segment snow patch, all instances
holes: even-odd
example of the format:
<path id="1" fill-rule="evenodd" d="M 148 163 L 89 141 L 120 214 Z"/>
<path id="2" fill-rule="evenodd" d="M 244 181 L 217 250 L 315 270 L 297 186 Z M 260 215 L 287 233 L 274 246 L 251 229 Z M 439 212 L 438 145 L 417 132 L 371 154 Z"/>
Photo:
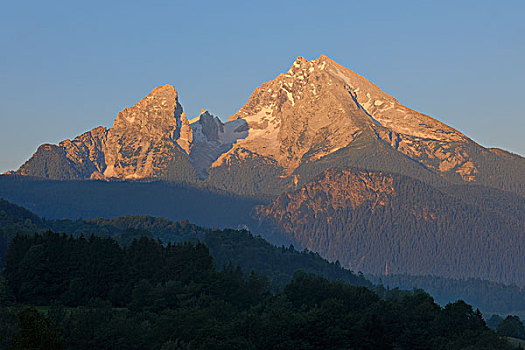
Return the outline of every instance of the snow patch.
<path id="1" fill-rule="evenodd" d="M 273 114 L 272 105 L 261 109 L 258 113 L 228 122 L 224 124 L 225 133 L 221 135 L 221 142 L 225 142 L 230 141 L 233 147 L 230 151 L 221 155 L 211 166 L 214 167 L 221 165 L 227 159 L 227 155 L 231 153 L 236 149 L 240 147 L 245 147 L 249 149 L 255 148 L 260 155 L 273 156 L 279 152 L 279 145 L 278 136 L 281 122 Z M 234 130 L 241 127 L 242 132 L 235 133 Z"/>

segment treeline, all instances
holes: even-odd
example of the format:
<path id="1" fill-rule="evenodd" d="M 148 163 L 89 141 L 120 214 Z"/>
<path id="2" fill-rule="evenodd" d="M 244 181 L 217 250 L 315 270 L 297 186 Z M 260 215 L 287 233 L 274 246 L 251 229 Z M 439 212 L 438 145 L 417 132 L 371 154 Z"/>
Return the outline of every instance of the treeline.
<path id="1" fill-rule="evenodd" d="M 356 274 L 351 271 L 340 266 L 338 262 L 328 262 L 317 253 L 304 250 L 300 251 L 295 249 L 293 245 L 277 247 L 270 244 L 260 236 L 253 236 L 249 231 L 227 229 L 223 230 L 203 228 L 185 221 L 174 223 L 161 218 L 141 217 L 130 217 L 110 219 L 95 219 L 84 222 L 60 221 L 60 232 L 72 233 L 77 237 L 94 235 L 102 237 L 111 237 L 121 245 L 125 247 L 132 243 L 135 238 L 146 237 L 165 242 L 177 243 L 188 242 L 202 242 L 207 246 L 218 270 L 228 265 L 240 266 L 244 271 L 255 271 L 268 277 L 273 288 L 281 288 L 291 280 L 295 271 L 301 269 L 309 273 L 313 273 L 332 280 L 337 280 L 351 284 L 371 287 L 373 285 L 361 274 Z"/>
<path id="2" fill-rule="evenodd" d="M 296 250 L 291 246 L 275 247 L 260 237 L 254 236 L 247 231 L 227 229 L 226 230 L 210 229 L 192 224 L 187 221 L 173 222 L 165 219 L 146 216 L 128 216 L 109 219 L 99 218 L 84 220 L 42 220 L 27 210 L 6 201 L 0 200 L 0 244 L 0 249 L 0 263 L 6 255 L 8 244 L 17 233 L 25 234 L 44 233 L 48 230 L 70 234 L 76 237 L 82 236 L 87 237 L 93 235 L 101 237 L 110 237 L 123 246 L 128 246 L 133 240 L 144 236 L 167 243 L 202 242 L 208 246 L 218 269 L 231 263 L 235 266 L 239 265 L 245 271 L 254 271 L 268 276 L 273 288 L 281 288 L 290 281 L 295 271 L 299 269 L 326 277 L 331 280 L 338 280 L 355 285 L 372 286 L 362 275 L 357 275 L 343 268 L 337 263 L 330 263 L 316 253 Z"/>
<path id="3" fill-rule="evenodd" d="M 391 274 L 387 276 L 375 276 L 367 275 L 368 279 L 377 284 L 382 284 L 386 287 L 393 288 L 409 289 L 418 288 L 423 289 L 434 297 L 437 303 L 443 305 L 455 300 L 461 299 L 489 314 L 495 313 L 502 314 L 518 314 L 525 315 L 525 290 L 517 285 L 509 285 L 478 279 L 453 279 L 427 275 L 428 276 L 393 275 Z"/>
<path id="4" fill-rule="evenodd" d="M 371 286 L 370 282 L 363 277 L 343 268 L 337 263 L 330 263 L 316 253 L 296 250 L 290 245 L 278 247 L 272 245 L 262 238 L 254 235 L 245 230 L 220 229 L 211 229 L 193 224 L 186 221 L 174 222 L 166 219 L 147 216 L 126 216 L 109 219 L 101 218 L 82 220 L 42 220 L 30 212 L 9 202 L 0 200 L 0 213 L 4 212 L 21 213 L 16 215 L 6 215 L 6 221 L 16 222 L 16 226 L 5 225 L 5 250 L 9 240 L 17 233 L 31 233 L 38 232 L 42 233 L 50 229 L 56 232 L 63 232 L 71 235 L 88 237 L 92 235 L 112 238 L 123 246 L 129 245 L 133 239 L 144 236 L 165 242 L 194 242 L 201 241 L 207 245 L 219 268 L 230 263 L 241 266 L 244 271 L 255 271 L 267 275 L 274 287 L 281 287 L 290 281 L 295 271 L 301 268 L 307 272 L 320 275 L 332 280 L 338 280 L 357 285 Z M 6 251 L 0 251 L 0 261 L 4 255 Z M 0 227 L 4 227 L 2 221 L 0 221 Z"/>
<path id="5" fill-rule="evenodd" d="M 55 231 L 68 233 L 77 236 L 81 235 L 88 236 L 92 234 L 112 237 L 122 245 L 127 245 L 135 238 L 145 236 L 167 242 L 203 242 L 209 249 L 219 269 L 228 264 L 239 265 L 245 271 L 256 271 L 267 276 L 275 287 L 282 287 L 290 281 L 295 271 L 299 269 L 325 277 L 331 280 L 338 280 L 355 285 L 372 286 L 362 275 L 356 275 L 352 271 L 342 268 L 338 262 L 331 263 L 322 258 L 319 254 L 304 250 L 298 251 L 291 245 L 276 247 L 259 236 L 255 236 L 245 230 L 226 229 L 222 230 L 205 228 L 190 223 L 186 221 L 174 222 L 161 218 L 156 218 L 145 216 L 126 216 L 110 219 L 101 218 L 85 220 L 63 220 L 47 222 Z"/>
<path id="6" fill-rule="evenodd" d="M 486 326 L 479 312 L 460 300 L 441 309 L 425 292 L 382 291 L 380 296 L 367 288 L 329 281 L 319 276 L 298 272 L 282 292 L 272 293 L 265 278 L 255 274 L 246 275 L 238 268 L 229 265 L 224 271 L 216 270 L 205 246 L 201 244 L 179 244 L 163 246 L 160 242 L 146 238 L 134 239 L 129 247 L 121 247 L 112 239 L 94 237 L 87 239 L 49 233 L 44 235 L 17 236 L 10 247 L 6 262 L 5 277 L 8 289 L 12 291 L 18 303 L 48 305 L 47 311 L 40 312 L 33 308 L 1 308 L 0 333 L 5 336 L 3 346 L 18 349 L 29 348 L 38 344 L 47 344 L 48 349 L 335 349 L 509 349 L 508 345 Z M 48 273 L 60 266 L 60 273 Z M 77 280 L 80 274 L 86 275 L 82 281 Z M 73 307 L 63 308 L 62 301 Z"/>
<path id="7" fill-rule="evenodd" d="M 191 280 L 196 283 L 212 280 L 214 269 L 207 247 L 201 244 L 184 243 L 164 246 L 155 240 L 144 237 L 137 240 L 133 240 L 129 247 L 122 247 L 112 239 L 92 236 L 88 239 L 56 234 L 49 232 L 42 235 L 38 234 L 32 236 L 18 235 L 12 240 L 6 259 L 4 273 L 9 289 L 19 302 L 40 305 L 46 305 L 55 300 L 69 306 L 85 305 L 92 297 L 110 301 L 116 307 L 129 305 L 133 290 L 139 281 L 145 280 L 154 285 L 175 281 L 188 284 Z"/>

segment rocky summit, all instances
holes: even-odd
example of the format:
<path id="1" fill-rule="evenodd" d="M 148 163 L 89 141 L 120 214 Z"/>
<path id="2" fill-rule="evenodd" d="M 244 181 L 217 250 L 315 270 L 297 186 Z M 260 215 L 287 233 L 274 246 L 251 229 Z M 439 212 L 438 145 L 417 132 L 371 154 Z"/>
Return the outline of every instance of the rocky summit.
<path id="1" fill-rule="evenodd" d="M 243 107 L 225 122 L 204 110 L 195 118 L 188 120 L 179 102 L 177 92 L 171 84 L 158 87 L 136 104 L 119 112 L 111 128 L 98 127 L 71 140 L 65 140 L 58 145 L 44 145 L 15 173 L 52 179 L 164 179 L 172 181 L 205 182 L 212 186 L 240 194 L 278 194 L 286 190 L 294 190 L 330 167 L 355 167 L 396 172 L 434 184 L 453 183 L 476 183 L 525 195 L 525 182 L 521 175 L 525 170 L 525 159 L 501 150 L 484 148 L 456 130 L 433 118 L 406 107 L 362 76 L 322 55 L 313 61 L 298 57 L 289 70 L 257 88 Z M 232 185 L 235 181 L 244 182 L 242 186 Z"/>
<path id="2" fill-rule="evenodd" d="M 420 158 L 427 166 L 432 166 L 432 162 L 425 158 L 438 158 L 436 168 L 443 171 L 454 170 L 464 175 L 465 180 L 473 180 L 476 169 L 467 163 L 467 157 L 459 151 L 455 152 L 447 151 L 447 145 L 469 141 L 463 134 L 432 118 L 407 108 L 364 78 L 323 55 L 317 59 L 309 61 L 299 56 L 288 72 L 280 75 L 274 80 L 264 84 L 254 92 L 245 106 L 230 119 L 233 120 L 241 118 L 246 120 L 251 130 L 249 137 L 237 143 L 235 149 L 246 148 L 256 153 L 274 158 L 288 171 L 292 171 L 302 163 L 316 160 L 347 146 L 362 133 L 373 133 L 379 138 L 391 143 L 392 147 L 406 154 Z"/>

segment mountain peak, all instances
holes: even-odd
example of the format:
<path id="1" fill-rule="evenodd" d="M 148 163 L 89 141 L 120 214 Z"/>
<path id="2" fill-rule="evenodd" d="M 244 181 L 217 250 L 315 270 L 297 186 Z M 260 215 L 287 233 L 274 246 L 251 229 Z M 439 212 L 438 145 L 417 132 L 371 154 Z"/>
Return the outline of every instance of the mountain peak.
<path id="1" fill-rule="evenodd" d="M 106 145 L 106 168 L 103 174 L 107 177 L 133 178 L 138 177 L 143 177 L 151 175 L 155 167 L 155 160 L 148 156 L 153 149 L 170 148 L 169 144 L 175 141 L 184 149 L 191 140 L 188 134 L 188 121 L 183 114 L 183 110 L 178 100 L 178 94 L 174 86 L 167 84 L 155 88 L 145 97 L 131 107 L 127 107 L 117 115 L 112 128 L 109 130 Z M 183 140 L 178 142 L 182 135 Z"/>
<path id="2" fill-rule="evenodd" d="M 433 150 L 455 142 L 469 142 L 467 138 L 458 131 L 430 117 L 404 106 L 369 80 L 322 54 L 316 59 L 308 60 L 300 56 L 295 60 L 288 71 L 255 89 L 248 101 L 230 120 L 243 119 L 250 130 L 248 137 L 238 141 L 231 152 L 241 148 L 273 159 L 289 173 L 302 163 L 316 160 L 347 146 L 355 140 L 358 135 L 365 133 L 389 143 L 396 149 L 410 156 L 424 158 L 423 165 L 441 172 L 454 170 L 464 179 L 470 181 L 474 178 L 477 169 L 467 162 L 468 154 L 463 151 L 447 149 L 435 154 Z"/>
<path id="3" fill-rule="evenodd" d="M 293 65 L 300 65 L 300 64 L 308 62 L 309 61 L 305 58 L 301 56 L 298 56 L 294 62 Z"/>
<path id="4" fill-rule="evenodd" d="M 358 107 L 365 111 L 374 122 L 390 129 L 399 134 L 408 135 L 423 139 L 429 138 L 440 141 L 463 141 L 467 139 L 462 133 L 431 117 L 406 107 L 369 80 L 352 70 L 343 66 L 322 53 L 319 58 L 308 61 L 302 57 L 298 57 L 284 77 L 292 78 L 294 86 L 299 82 L 299 86 L 314 73 L 319 74 L 323 71 L 327 74 L 315 78 L 318 83 L 324 86 L 335 84 L 349 93 Z"/>
<path id="5" fill-rule="evenodd" d="M 169 96 L 173 98 L 177 98 L 178 94 L 174 86 L 170 84 L 166 84 L 154 88 L 148 95 L 149 96 L 158 96 L 160 95 Z"/>
<path id="6" fill-rule="evenodd" d="M 302 56 L 298 56 L 287 73 L 294 73 L 300 71 L 311 73 L 315 70 L 324 70 L 328 65 L 332 64 L 339 65 L 333 60 L 322 53 L 317 59 L 308 60 Z"/>
<path id="7" fill-rule="evenodd" d="M 321 56 L 319 59 L 309 60 L 299 55 L 293 63 L 289 70 L 285 75 L 289 75 L 297 77 L 300 79 L 305 79 L 303 78 L 316 70 L 322 70 L 326 65 L 325 60 L 321 60 Z"/>
<path id="8" fill-rule="evenodd" d="M 167 84 L 155 88 L 145 97 L 131 107 L 127 107 L 118 114 L 114 122 L 113 128 L 128 128 L 132 125 L 142 128 L 146 124 L 154 123 L 171 124 L 175 119 L 179 119 L 179 125 L 182 112 L 182 107 L 178 101 L 178 94 L 174 86 Z"/>

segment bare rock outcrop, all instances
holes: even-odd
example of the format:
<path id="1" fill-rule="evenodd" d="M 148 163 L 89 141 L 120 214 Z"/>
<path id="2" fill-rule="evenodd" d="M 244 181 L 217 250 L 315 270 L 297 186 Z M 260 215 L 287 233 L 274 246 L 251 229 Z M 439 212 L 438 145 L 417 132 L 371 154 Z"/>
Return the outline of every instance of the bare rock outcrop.
<path id="1" fill-rule="evenodd" d="M 398 172 L 424 180 L 429 177 L 452 183 L 475 182 L 523 194 L 525 190 L 525 183 L 520 175 L 525 169 L 525 162 L 522 157 L 495 150 L 485 149 L 458 131 L 431 117 L 408 108 L 368 80 L 325 56 L 312 60 L 298 57 L 287 72 L 256 88 L 245 105 L 225 123 L 204 109 L 198 117 L 188 120 L 179 102 L 177 90 L 171 85 L 159 86 L 133 106 L 126 108 L 117 115 L 112 128 L 98 127 L 71 140 L 65 140 L 53 149 L 42 148 L 15 173 L 19 174 L 64 179 L 128 179 L 163 178 L 168 170 L 176 178 L 180 172 L 176 168 L 184 168 L 183 174 L 196 172 L 202 180 L 218 168 L 223 173 L 222 180 L 212 180 L 214 186 L 223 187 L 218 181 L 229 181 L 227 170 L 233 165 L 243 167 L 243 159 L 249 159 L 251 164 L 271 164 L 271 174 L 279 182 L 284 178 L 290 187 L 309 180 L 300 176 L 300 169 L 320 161 L 337 167 L 339 161 L 333 159 L 335 154 L 346 153 L 351 160 L 346 165 Z M 372 157 L 383 157 L 377 150 L 363 155 L 364 149 L 385 144 L 389 152 L 384 152 L 410 161 L 406 172 L 391 161 L 389 167 L 383 168 L 390 160 L 370 161 Z M 269 174 L 262 171 L 252 175 L 261 179 Z M 62 171 L 48 169 L 56 166 L 70 169 Z M 311 166 L 309 176 L 320 174 Z M 502 170 L 506 172 L 499 178 L 493 174 Z M 419 170 L 413 171 L 412 162 Z"/>

